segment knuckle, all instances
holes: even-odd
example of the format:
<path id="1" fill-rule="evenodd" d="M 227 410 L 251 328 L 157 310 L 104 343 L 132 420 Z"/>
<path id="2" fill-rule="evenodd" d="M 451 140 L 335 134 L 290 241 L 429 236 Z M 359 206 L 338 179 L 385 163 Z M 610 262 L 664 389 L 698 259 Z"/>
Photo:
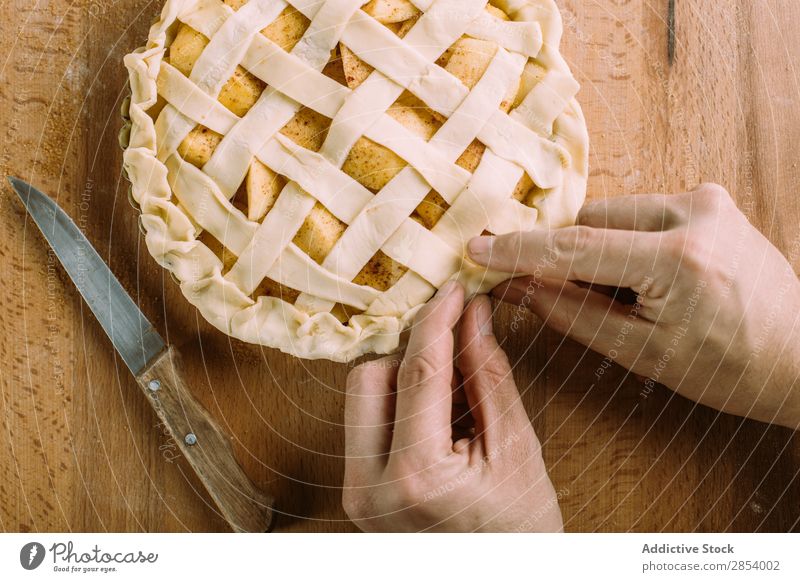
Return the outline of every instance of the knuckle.
<path id="1" fill-rule="evenodd" d="M 702 196 L 705 196 L 715 200 L 730 200 L 730 195 L 726 189 L 719 184 L 711 182 L 707 182 L 699 185 L 694 191 Z"/>
<path id="2" fill-rule="evenodd" d="M 550 231 L 547 238 L 547 244 L 548 250 L 558 255 L 569 254 L 572 252 L 573 238 L 573 229 L 559 229 Z"/>
<path id="3" fill-rule="evenodd" d="M 694 275 L 698 275 L 706 272 L 714 263 L 711 258 L 711 251 L 708 244 L 703 240 L 703 236 L 693 231 L 683 231 L 668 239 L 667 246 L 667 252 L 668 258 L 682 271 Z"/>
<path id="4" fill-rule="evenodd" d="M 511 376 L 511 369 L 506 355 L 501 352 L 495 352 L 485 361 L 481 367 L 481 373 L 484 380 L 494 386 L 504 382 L 508 381 Z"/>
<path id="5" fill-rule="evenodd" d="M 693 193 L 693 197 L 699 205 L 701 209 L 708 211 L 716 211 L 726 208 L 732 204 L 732 198 L 728 191 L 720 185 L 715 183 L 704 183 L 697 187 Z"/>
<path id="6" fill-rule="evenodd" d="M 438 366 L 426 352 L 421 352 L 403 360 L 398 372 L 398 383 L 405 388 L 417 387 L 425 383 L 439 372 Z"/>
<path id="7" fill-rule="evenodd" d="M 692 271 L 702 270 L 705 266 L 709 264 L 708 259 L 708 254 L 706 246 L 700 238 L 692 233 L 689 233 L 683 238 L 684 250 L 681 262 L 684 266 Z"/>
<path id="8" fill-rule="evenodd" d="M 692 245 L 688 231 L 683 230 L 662 238 L 663 250 L 665 255 L 669 262 L 675 265 L 679 265 L 683 261 L 688 250 Z"/>
<path id="9" fill-rule="evenodd" d="M 596 231 L 592 228 L 584 226 L 575 227 L 575 235 L 574 246 L 576 254 L 583 254 L 591 249 L 596 241 Z"/>
<path id="10" fill-rule="evenodd" d="M 573 253 L 572 243 L 573 239 L 571 230 L 563 229 L 559 229 L 557 230 L 552 230 L 547 234 L 546 251 L 550 254 L 560 258 L 566 256 L 571 256 Z"/>
<path id="11" fill-rule="evenodd" d="M 551 234 L 552 249 L 559 255 L 573 255 L 577 256 L 585 253 L 591 248 L 594 243 L 595 237 L 595 229 L 585 226 L 575 227 L 557 230 Z"/>

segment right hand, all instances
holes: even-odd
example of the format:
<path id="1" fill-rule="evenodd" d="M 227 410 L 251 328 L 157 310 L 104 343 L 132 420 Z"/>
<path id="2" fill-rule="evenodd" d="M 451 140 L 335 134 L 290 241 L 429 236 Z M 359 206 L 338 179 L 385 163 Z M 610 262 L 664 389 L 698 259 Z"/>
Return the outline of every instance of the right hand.
<path id="1" fill-rule="evenodd" d="M 526 275 L 495 291 L 506 301 L 528 307 L 551 327 L 649 379 L 649 385 L 658 382 L 695 401 L 721 411 L 800 429 L 800 283 L 789 262 L 751 225 L 722 187 L 707 184 L 688 194 L 622 197 L 589 204 L 579 214 L 577 227 L 473 239 L 469 247 L 472 260 L 496 270 Z M 636 305 L 624 304 L 602 292 L 600 286 L 631 289 L 639 296 Z"/>

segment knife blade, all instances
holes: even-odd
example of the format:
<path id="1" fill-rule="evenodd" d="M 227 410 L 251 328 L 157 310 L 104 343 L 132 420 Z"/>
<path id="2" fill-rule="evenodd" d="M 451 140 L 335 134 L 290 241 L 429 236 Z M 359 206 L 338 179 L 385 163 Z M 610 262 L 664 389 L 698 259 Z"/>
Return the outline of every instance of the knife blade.
<path id="1" fill-rule="evenodd" d="M 166 349 L 166 343 L 136 305 L 86 237 L 72 220 L 49 196 L 17 178 L 9 177 L 9 181 L 89 307 L 110 339 L 115 348 L 134 376 L 140 375 L 149 362 Z"/>
<path id="2" fill-rule="evenodd" d="M 20 179 L 8 177 L 10 183 L 38 227 L 131 372 L 159 418 L 169 430 L 179 448 L 234 531 L 253 532 L 269 531 L 272 527 L 274 498 L 258 490 L 236 462 L 229 439 L 209 414 L 194 398 L 185 381 L 180 356 L 175 348 L 167 344 L 131 298 L 82 232 L 66 213 L 48 196 Z"/>

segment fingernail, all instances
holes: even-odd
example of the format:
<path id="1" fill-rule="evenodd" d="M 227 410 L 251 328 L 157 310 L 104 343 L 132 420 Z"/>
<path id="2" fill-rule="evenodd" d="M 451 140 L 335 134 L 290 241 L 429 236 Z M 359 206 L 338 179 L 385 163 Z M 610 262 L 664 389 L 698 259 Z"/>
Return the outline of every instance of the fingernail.
<path id="1" fill-rule="evenodd" d="M 491 302 L 487 299 L 479 299 L 480 302 L 478 306 L 477 315 L 479 326 L 479 330 L 482 336 L 492 336 L 494 335 L 493 331 Z"/>
<path id="2" fill-rule="evenodd" d="M 468 253 L 473 259 L 486 263 L 491 254 L 492 248 L 496 237 L 477 237 L 470 240 L 468 244 Z"/>

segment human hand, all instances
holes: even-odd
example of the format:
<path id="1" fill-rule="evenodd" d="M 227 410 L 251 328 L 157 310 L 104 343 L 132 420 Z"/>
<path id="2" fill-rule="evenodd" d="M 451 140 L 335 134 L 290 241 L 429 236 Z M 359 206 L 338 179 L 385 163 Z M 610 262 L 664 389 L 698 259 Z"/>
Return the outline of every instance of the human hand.
<path id="1" fill-rule="evenodd" d="M 496 290 L 506 301 L 527 306 L 553 328 L 647 378 L 650 388 L 656 381 L 693 400 L 719 410 L 797 429 L 800 425 L 800 284 L 788 260 L 748 222 L 723 187 L 705 184 L 693 192 L 679 195 L 622 197 L 588 204 L 580 213 L 577 227 L 473 239 L 470 244 L 472 260 L 497 270 L 529 275 Z M 624 304 L 598 290 L 598 285 L 633 289 L 639 296 L 636 305 Z M 591 289 L 577 283 L 593 283 Z"/>
<path id="2" fill-rule="evenodd" d="M 494 337 L 491 326 L 491 303 L 486 296 L 475 298 L 462 314 L 465 293 L 460 285 L 451 282 L 419 313 L 404 358 L 389 357 L 359 366 L 349 375 L 345 411 L 346 453 L 343 504 L 349 517 L 364 531 L 561 531 L 562 523 L 557 497 L 543 463 L 540 445 L 521 402 L 507 358 Z M 454 367 L 454 348 L 457 348 L 457 371 Z M 456 340 L 452 331 L 461 320 Z"/>

